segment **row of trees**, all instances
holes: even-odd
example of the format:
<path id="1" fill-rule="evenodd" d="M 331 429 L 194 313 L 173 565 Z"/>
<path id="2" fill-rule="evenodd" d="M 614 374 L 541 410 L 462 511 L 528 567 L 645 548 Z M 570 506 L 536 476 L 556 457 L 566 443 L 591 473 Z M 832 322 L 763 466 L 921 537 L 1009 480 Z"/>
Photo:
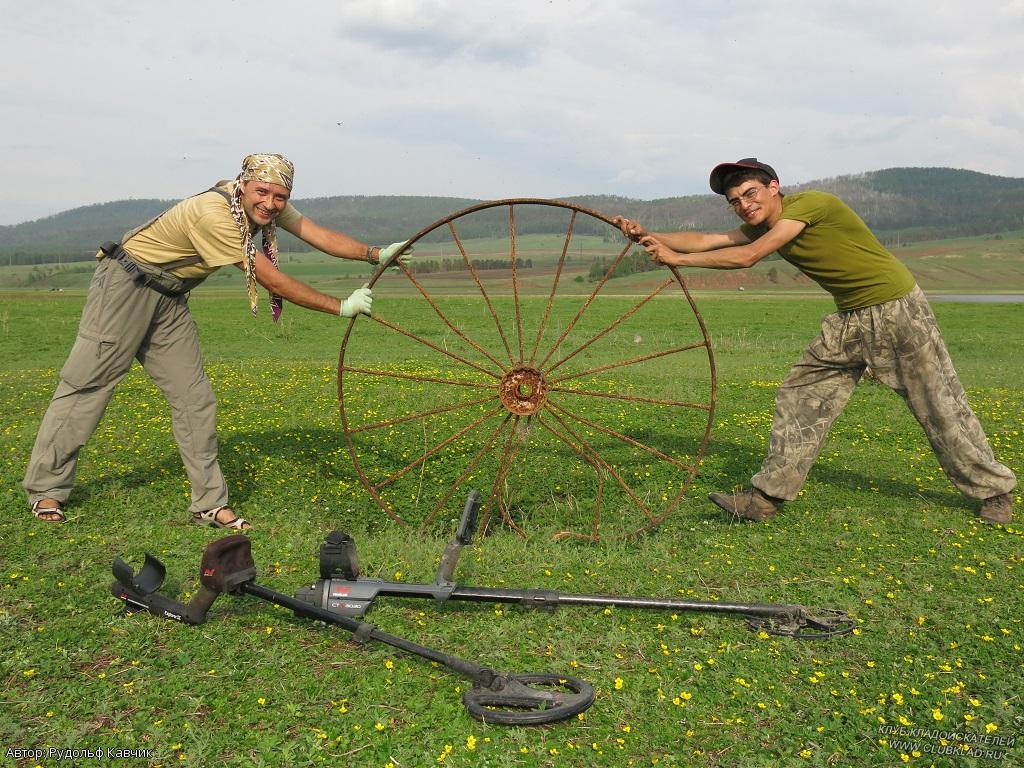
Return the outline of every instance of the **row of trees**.
<path id="1" fill-rule="evenodd" d="M 619 278 L 629 275 L 662 269 L 662 266 L 652 261 L 648 254 L 644 251 L 637 249 L 623 257 L 616 266 L 609 279 Z M 594 259 L 588 271 L 588 281 L 596 282 L 605 276 L 612 264 L 613 259 Z"/>
<path id="2" fill-rule="evenodd" d="M 462 259 L 448 258 L 444 258 L 436 260 L 421 260 L 413 259 L 408 266 L 412 274 L 427 274 L 460 271 L 464 269 L 465 263 Z M 511 259 L 482 259 L 473 261 L 473 265 L 476 270 L 511 270 L 512 266 Z M 533 259 L 516 259 L 516 269 L 533 269 Z"/>

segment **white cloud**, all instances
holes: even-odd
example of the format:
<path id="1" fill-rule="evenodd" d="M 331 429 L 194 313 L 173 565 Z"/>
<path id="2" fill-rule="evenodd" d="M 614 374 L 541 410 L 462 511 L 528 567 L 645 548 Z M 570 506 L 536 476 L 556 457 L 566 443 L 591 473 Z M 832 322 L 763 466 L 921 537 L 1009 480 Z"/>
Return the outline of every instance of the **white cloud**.
<path id="1" fill-rule="evenodd" d="M 1017 49 L 1024 30 L 1024 1 L 948 4 L 870 0 L 856 3 L 664 1 L 498 0 L 396 0 L 296 3 L 287 7 L 264 0 L 151 4 L 123 1 L 94 4 L 1 0 L 0 67 L 17 74 L 0 84 L 4 112 L 0 135 L 7 152 L 8 183 L 0 194 L 0 223 L 12 223 L 80 205 L 127 197 L 181 197 L 234 172 L 241 157 L 251 151 L 284 151 L 297 165 L 297 197 L 339 194 L 440 194 L 483 198 L 605 193 L 648 198 L 705 192 L 708 169 L 719 161 L 754 154 L 772 163 L 789 183 L 898 165 L 943 165 L 1024 177 L 1024 83 Z"/>

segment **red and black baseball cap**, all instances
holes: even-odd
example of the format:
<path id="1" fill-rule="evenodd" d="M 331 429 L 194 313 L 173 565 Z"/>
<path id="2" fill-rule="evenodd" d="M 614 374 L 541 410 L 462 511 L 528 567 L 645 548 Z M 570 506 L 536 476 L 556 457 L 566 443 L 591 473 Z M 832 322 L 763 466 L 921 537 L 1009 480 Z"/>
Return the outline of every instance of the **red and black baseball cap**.
<path id="1" fill-rule="evenodd" d="M 732 163 L 723 163 L 718 165 L 712 170 L 709 181 L 711 189 L 717 194 L 724 194 L 723 184 L 724 178 L 735 171 L 750 170 L 758 170 L 767 173 L 773 181 L 779 181 L 779 177 L 772 167 L 753 158 L 745 158 Z"/>

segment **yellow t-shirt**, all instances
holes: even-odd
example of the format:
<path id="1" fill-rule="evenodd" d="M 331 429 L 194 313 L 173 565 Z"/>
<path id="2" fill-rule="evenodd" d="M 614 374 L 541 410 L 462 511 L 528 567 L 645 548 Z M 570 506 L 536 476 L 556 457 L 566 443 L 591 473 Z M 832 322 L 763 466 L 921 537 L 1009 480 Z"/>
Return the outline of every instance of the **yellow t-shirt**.
<path id="1" fill-rule="evenodd" d="M 159 265 L 198 255 L 202 258 L 201 262 L 172 270 L 173 274 L 185 278 L 207 277 L 220 267 L 241 262 L 244 256 L 240 233 L 230 210 L 228 200 L 218 192 L 210 190 L 181 201 L 165 212 L 152 224 L 122 243 L 123 249 L 140 262 Z M 277 226 L 286 228 L 299 221 L 301 215 L 289 202 L 275 220 Z M 237 181 L 231 181 L 218 186 L 229 194 L 234 192 Z M 258 246 L 259 234 L 254 234 Z"/>

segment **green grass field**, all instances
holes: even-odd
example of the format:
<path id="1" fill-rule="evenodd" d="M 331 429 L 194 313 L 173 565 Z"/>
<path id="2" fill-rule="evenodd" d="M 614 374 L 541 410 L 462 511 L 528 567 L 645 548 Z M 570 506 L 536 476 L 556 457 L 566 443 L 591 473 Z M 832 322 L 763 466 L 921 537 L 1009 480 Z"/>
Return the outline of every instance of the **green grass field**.
<path id="1" fill-rule="evenodd" d="M 44 755 L 48 747 L 151 749 L 151 758 L 108 763 L 165 766 L 767 766 L 1017 765 L 1023 763 L 1021 686 L 1024 531 L 1019 525 L 988 528 L 945 480 L 917 424 L 895 393 L 864 382 L 837 423 L 802 495 L 769 524 L 741 525 L 723 519 L 706 500 L 707 492 L 743 483 L 761 463 L 770 425 L 774 389 L 831 307 L 822 295 L 777 296 L 771 287 L 694 294 L 715 343 L 719 396 L 711 441 L 694 485 L 658 531 L 638 538 L 595 543 L 551 537 L 589 492 L 585 479 L 554 503 L 555 486 L 570 482 L 583 463 L 563 448 L 528 454 L 511 488 L 521 496 L 523 537 L 497 524 L 465 554 L 455 577 L 464 584 L 748 602 L 780 601 L 847 610 L 858 619 L 857 634 L 828 641 L 798 641 L 753 633 L 736 617 L 592 608 L 534 610 L 478 604 L 382 600 L 367 617 L 382 629 L 502 670 L 568 673 L 590 681 L 599 692 L 595 705 L 577 720 L 537 729 L 481 725 L 467 715 L 459 700 L 466 681 L 422 660 L 373 644 L 360 648 L 341 630 L 320 628 L 253 598 L 221 597 L 206 625 L 195 629 L 146 615 L 124 616 L 109 592 L 111 561 L 118 555 L 138 566 L 148 550 L 168 565 L 167 593 L 192 595 L 202 550 L 218 533 L 187 524 L 188 487 L 173 443 L 166 403 L 137 366 L 121 384 L 99 429 L 83 453 L 67 526 L 42 525 L 29 516 L 19 484 L 40 419 L 75 333 L 84 293 L 77 275 L 62 292 L 19 289 L 5 294 L 0 316 L 0 470 L 7 513 L 0 522 L 0 756 L 11 766 L 68 765 Z M 237 273 L 196 291 L 191 301 L 220 407 L 221 461 L 238 507 L 256 526 L 251 536 L 260 582 L 289 594 L 316 578 L 318 543 L 334 527 L 355 535 L 367 576 L 414 582 L 431 581 L 463 496 L 427 531 L 398 527 L 371 501 L 355 473 L 342 434 L 337 404 L 337 361 L 346 323 L 288 306 L 281 324 L 250 317 Z M 969 396 L 1000 459 L 1019 472 L 1024 464 L 1021 305 L 937 303 L 934 308 Z M 667 299 L 654 301 L 629 334 L 610 335 L 606 349 L 587 349 L 592 363 L 696 337 L 691 316 Z M 392 371 L 415 365 L 447 372 L 450 359 L 399 340 L 378 341 L 379 325 L 359 319 L 351 354 Z M 667 363 L 629 366 L 614 386 L 704 392 L 707 362 L 684 353 Z M 692 450 L 692 422 L 673 425 L 656 408 L 619 412 L 596 409 L 597 418 L 616 419 L 679 456 Z M 420 409 L 446 392 L 396 380 L 386 387 L 360 382 L 352 412 L 369 419 L 375 407 Z M 374 314 L 426 333 L 428 310 L 397 277 L 386 277 L 375 290 Z M 339 294 L 359 284 L 361 273 L 331 272 L 316 258 L 284 266 Z M 425 430 L 395 433 L 379 443 L 415 456 L 430 439 Z M 482 329 L 479 303 L 455 297 L 445 304 L 466 329 Z M 633 305 L 622 295 L 599 303 L 590 332 Z M 436 492 L 451 475 L 424 473 L 406 504 Z M 42 758 L 7 755 L 16 748 L 43 750 Z M 525 302 L 524 314 L 536 318 L 542 296 Z M 462 293 L 440 280 L 436 294 Z"/>

